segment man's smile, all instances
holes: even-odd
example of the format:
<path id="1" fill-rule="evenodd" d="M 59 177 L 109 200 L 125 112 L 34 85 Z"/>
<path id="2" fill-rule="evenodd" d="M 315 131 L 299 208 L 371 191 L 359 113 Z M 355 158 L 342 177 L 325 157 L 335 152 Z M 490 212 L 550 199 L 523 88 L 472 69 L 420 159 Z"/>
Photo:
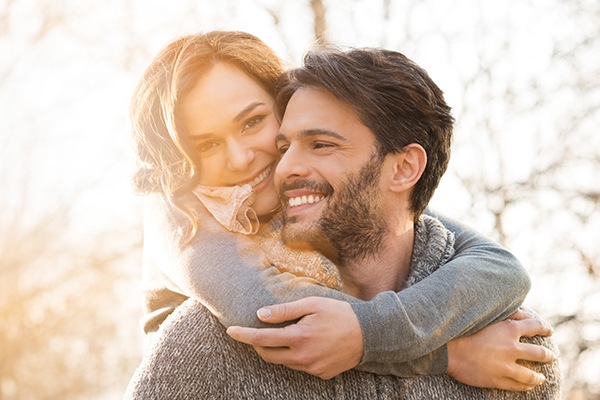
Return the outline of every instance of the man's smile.
<path id="1" fill-rule="evenodd" d="M 284 206 L 287 217 L 303 215 L 302 219 L 306 218 L 311 219 L 310 215 L 313 215 L 313 218 L 318 218 L 323 209 L 327 207 L 327 203 L 333 194 L 333 188 L 327 183 L 304 179 L 299 179 L 292 182 L 283 182 L 280 187 L 281 201 Z"/>
<path id="2" fill-rule="evenodd" d="M 289 208 L 291 208 L 306 204 L 310 204 L 317 203 L 324 199 L 327 195 L 316 195 L 311 194 L 307 195 L 303 195 L 289 198 L 288 201 Z"/>

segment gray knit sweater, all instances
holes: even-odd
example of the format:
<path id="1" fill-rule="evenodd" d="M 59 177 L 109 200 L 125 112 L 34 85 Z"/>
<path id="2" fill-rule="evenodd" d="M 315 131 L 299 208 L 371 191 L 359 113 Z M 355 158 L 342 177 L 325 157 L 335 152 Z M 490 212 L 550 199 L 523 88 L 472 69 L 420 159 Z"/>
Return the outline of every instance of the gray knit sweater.
<path id="1" fill-rule="evenodd" d="M 225 329 L 213 315 L 197 301 L 189 299 L 175 310 L 162 325 L 152 345 L 147 348 L 142 361 L 129 384 L 124 399 L 354 399 L 442 399 L 446 400 L 461 399 L 559 399 L 561 378 L 558 363 L 529 365 L 546 376 L 546 382 L 532 391 L 524 392 L 513 392 L 475 388 L 460 383 L 445 375 L 416 376 L 411 378 L 404 378 L 388 375 L 383 376 L 355 370 L 348 371 L 330 380 L 325 380 L 278 365 L 269 364 L 260 359 L 251 347 L 234 341 L 227 336 Z M 416 232 L 412 268 L 407 284 L 413 284 L 433 272 L 434 268 L 426 268 L 434 258 L 438 266 L 444 263 L 449 255 L 444 252 L 451 237 L 437 221 L 427 218 L 418 224 Z M 528 341 L 546 346 L 557 352 L 550 338 L 534 337 Z"/>
<path id="2" fill-rule="evenodd" d="M 359 369 L 384 375 L 411 376 L 416 372 L 424 374 L 441 374 L 447 370 L 446 343 L 454 338 L 473 333 L 494 322 L 504 319 L 518 309 L 530 289 L 529 277 L 518 261 L 498 244 L 469 228 L 442 216 L 436 216 L 455 236 L 454 256 L 433 274 L 404 290 L 381 292 L 369 301 L 362 301 L 343 292 L 320 285 L 313 279 L 282 271 L 273 265 L 262 248 L 250 236 L 232 233 L 211 217 L 197 199 L 188 199 L 201 222 L 201 230 L 187 245 L 182 245 L 189 221 L 165 202 L 162 195 L 147 196 L 144 209 L 144 271 L 143 288 L 146 310 L 143 320 L 144 331 L 153 336 L 165 318 L 189 296 L 198 300 L 212 312 L 224 326 L 267 327 L 256 316 L 256 310 L 267 305 L 288 302 L 311 296 L 334 298 L 351 304 L 360 323 L 364 340 L 364 354 Z"/>

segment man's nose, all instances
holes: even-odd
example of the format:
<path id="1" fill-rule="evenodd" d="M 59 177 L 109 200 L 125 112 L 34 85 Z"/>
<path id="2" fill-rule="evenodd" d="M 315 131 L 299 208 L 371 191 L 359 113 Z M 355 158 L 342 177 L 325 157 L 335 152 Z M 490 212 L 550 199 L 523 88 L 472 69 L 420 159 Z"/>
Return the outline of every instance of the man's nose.
<path id="1" fill-rule="evenodd" d="M 248 169 L 254 160 L 255 156 L 255 150 L 250 147 L 245 145 L 234 139 L 227 142 L 227 166 L 229 170 L 236 171 L 244 171 Z"/>
<path id="2" fill-rule="evenodd" d="M 290 146 L 286 152 L 282 156 L 276 168 L 275 174 L 280 181 L 288 181 L 307 176 L 308 172 L 308 162 L 299 149 Z"/>

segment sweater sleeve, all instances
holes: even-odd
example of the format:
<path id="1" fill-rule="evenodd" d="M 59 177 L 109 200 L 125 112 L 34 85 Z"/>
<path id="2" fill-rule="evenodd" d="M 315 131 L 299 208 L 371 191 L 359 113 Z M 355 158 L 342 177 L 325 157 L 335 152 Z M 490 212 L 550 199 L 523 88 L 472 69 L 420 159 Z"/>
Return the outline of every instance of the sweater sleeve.
<path id="1" fill-rule="evenodd" d="M 164 309 L 162 319 L 173 309 L 167 304 L 161 304 L 160 298 L 168 300 L 161 285 L 169 291 L 197 299 L 204 305 L 227 327 L 234 325 L 254 327 L 267 327 L 256 317 L 256 311 L 263 306 L 292 301 L 311 296 L 328 297 L 350 302 L 359 300 L 344 293 L 320 285 L 316 280 L 283 272 L 271 265 L 257 244 L 250 238 L 241 234 L 232 234 L 211 217 L 200 205 L 196 211 L 200 219 L 200 231 L 189 243 L 182 245 L 188 222 L 180 213 L 174 210 L 158 195 L 149 195 L 144 205 L 144 277 L 148 277 L 143 285 L 147 315 L 155 314 L 157 309 Z"/>
<path id="2" fill-rule="evenodd" d="M 504 319 L 517 310 L 524 300 L 530 288 L 529 276 L 515 257 L 500 245 L 470 228 L 455 221 L 428 211 L 430 215 L 437 217 L 455 236 L 455 255 L 450 261 L 421 281 L 397 293 L 391 292 L 380 293 L 369 302 L 353 303 L 353 308 L 359 318 L 365 339 L 365 351 L 360 368 L 371 372 L 395 374 L 395 363 L 420 358 L 421 364 L 426 366 L 426 373 L 444 373 L 447 368 L 447 342 L 458 337 L 471 334 L 494 322 Z M 413 370 L 417 375 L 425 371 Z"/>
<path id="3" fill-rule="evenodd" d="M 451 272 L 436 276 L 437 272 L 417 284 L 398 293 L 390 292 L 381 293 L 369 302 L 361 301 L 346 294 L 320 285 L 312 279 L 282 272 L 271 265 L 254 241 L 244 235 L 232 234 L 206 214 L 201 221 L 201 230 L 190 243 L 182 247 L 182 240 L 187 221 L 165 203 L 160 196 L 150 196 L 145 205 L 144 238 L 145 264 L 154 266 L 159 272 L 168 289 L 199 300 L 226 326 L 267 327 L 256 316 L 256 310 L 262 306 L 292 301 L 311 296 L 327 297 L 350 302 L 359 319 L 363 332 L 365 353 L 361 365 L 357 368 L 381 374 L 404 376 L 445 372 L 447 364 L 446 342 L 462 334 L 477 330 L 494 320 L 510 314 L 507 310 L 509 302 L 521 303 L 513 295 L 511 288 L 523 298 L 522 291 L 516 288 L 504 277 L 519 272 L 520 266 L 509 253 L 500 251 L 499 246 L 470 231 L 457 235 L 456 266 L 451 262 L 443 268 Z M 468 294 L 469 302 L 456 300 L 456 296 Z M 496 291 L 495 297 L 490 295 L 489 291 Z M 487 262 L 480 259 L 490 257 Z"/>

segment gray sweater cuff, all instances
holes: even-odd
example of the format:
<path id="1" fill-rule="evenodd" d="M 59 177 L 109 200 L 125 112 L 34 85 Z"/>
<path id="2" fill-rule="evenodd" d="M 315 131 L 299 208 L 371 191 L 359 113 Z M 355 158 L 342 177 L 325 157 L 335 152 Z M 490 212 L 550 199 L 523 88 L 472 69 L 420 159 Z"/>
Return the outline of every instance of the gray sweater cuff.
<path id="1" fill-rule="evenodd" d="M 369 302 L 357 302 L 351 304 L 362 328 L 364 349 L 363 357 L 357 369 L 380 374 L 391 374 L 399 376 L 430 375 L 446 373 L 448 364 L 447 346 L 445 344 L 428 353 L 424 349 L 431 345 L 426 337 L 414 337 L 415 329 L 411 326 L 404 326 L 410 320 L 407 316 L 400 318 L 404 310 L 398 302 L 395 292 L 383 292 Z"/>

